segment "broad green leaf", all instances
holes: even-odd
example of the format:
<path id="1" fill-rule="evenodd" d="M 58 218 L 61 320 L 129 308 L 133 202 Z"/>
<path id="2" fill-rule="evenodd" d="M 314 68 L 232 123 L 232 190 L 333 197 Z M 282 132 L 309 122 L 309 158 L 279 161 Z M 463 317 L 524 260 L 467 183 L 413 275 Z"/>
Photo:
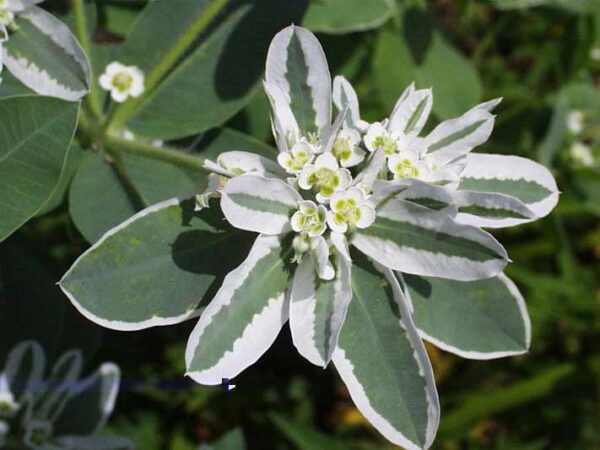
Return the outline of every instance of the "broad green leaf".
<path id="1" fill-rule="evenodd" d="M 569 11 L 582 13 L 597 12 L 600 8 L 600 0 L 477 0 L 481 3 L 491 4 L 500 9 L 504 9 L 508 10 L 513 9 L 521 9 L 542 6 L 551 6 L 565 9 Z"/>
<path id="2" fill-rule="evenodd" d="M 503 194 L 514 197 L 521 201 L 534 213 L 536 218 L 544 217 L 551 212 L 558 202 L 559 192 L 554 178 L 548 169 L 538 163 L 523 157 L 473 153 L 467 155 L 465 168 L 460 182 L 459 189 L 473 191 Z"/>
<path id="3" fill-rule="evenodd" d="M 279 234 L 291 230 L 290 219 L 293 212 L 298 209 L 298 202 L 302 200 L 301 196 L 288 184 L 284 180 L 257 175 L 251 173 L 230 179 L 222 191 L 221 206 L 226 219 L 236 228 L 268 234 Z"/>
<path id="4" fill-rule="evenodd" d="M 528 350 L 531 336 L 531 325 L 523 298 L 512 281 L 504 275 L 491 279 L 466 282 L 422 277 L 404 274 L 402 275 L 412 307 L 415 324 L 422 337 L 445 350 L 466 358 L 477 359 L 491 359 L 524 353 Z"/>
<path id="5" fill-rule="evenodd" d="M 353 296 L 333 359 L 336 368 L 347 387 L 356 406 L 375 428 L 389 440 L 408 449 L 422 449 L 430 446 L 434 438 L 439 420 L 439 404 L 430 364 L 421 340 L 413 323 L 402 293 L 391 271 L 375 266 L 363 256 L 356 254 L 353 258 L 352 278 Z"/>
<path id="6" fill-rule="evenodd" d="M 194 148 L 194 152 L 198 152 L 203 158 L 212 159 L 216 159 L 220 153 L 233 150 L 238 150 L 252 152 L 268 158 L 275 159 L 278 153 L 276 149 L 249 135 L 227 128 L 222 128 L 205 134 L 199 144 Z"/>
<path id="7" fill-rule="evenodd" d="M 458 116 L 478 102 L 482 95 L 481 81 L 477 72 L 471 62 L 454 47 L 447 40 L 436 26 L 434 20 L 428 12 L 416 7 L 403 7 L 401 30 L 386 30 L 380 33 L 374 56 L 374 72 L 381 103 L 391 111 L 402 90 L 414 81 L 418 88 L 433 88 L 433 111 L 438 118 L 445 119 Z"/>
<path id="8" fill-rule="evenodd" d="M 394 11 L 394 5 L 392 0 L 370 0 L 366 2 L 363 0 L 312 0 L 302 22 L 304 26 L 313 31 L 326 33 L 337 34 L 349 33 L 369 30 L 378 27 L 390 18 Z"/>
<path id="9" fill-rule="evenodd" d="M 283 2 L 276 0 L 194 0 L 159 0 L 148 4 L 127 37 L 119 57 L 123 63 L 137 65 L 145 71 L 149 92 L 143 98 L 132 100 L 120 107 L 115 116 L 118 128 L 123 125 L 138 135 L 151 138 L 170 139 L 191 135 L 220 125 L 238 111 L 251 99 L 261 75 L 268 45 L 275 33 L 286 25 L 299 19 L 305 7 L 305 1 Z"/>
<path id="10" fill-rule="evenodd" d="M 381 264 L 394 270 L 417 275 L 440 277 L 466 281 L 493 277 L 500 273 L 508 261 L 505 249 L 489 234 L 473 226 L 459 224 L 442 211 L 437 211 L 400 199 L 392 199 L 377 211 L 377 217 L 374 223 L 368 228 L 356 231 L 352 244 L 361 251 Z"/>
<path id="11" fill-rule="evenodd" d="M 534 213 L 523 202 L 513 196 L 497 193 L 491 193 L 461 190 L 453 192 L 455 203 L 458 208 L 457 222 L 473 225 L 479 227 L 497 228 L 511 226 L 537 219 Z"/>
<path id="12" fill-rule="evenodd" d="M 279 237 L 259 235 L 248 256 L 241 265 L 227 275 L 221 287 L 201 316 L 188 341 L 185 358 L 188 376 L 199 383 L 211 385 L 221 384 L 224 378 L 233 378 L 258 360 L 263 353 L 272 345 L 288 317 L 285 295 L 291 276 L 291 248 L 288 241 L 282 242 Z"/>
<path id="13" fill-rule="evenodd" d="M 43 208 L 56 189 L 65 165 L 68 150 L 77 124 L 78 104 L 46 97 L 24 96 L 0 99 L 0 217 L 0 242 Z"/>
<path id="14" fill-rule="evenodd" d="M 80 99 L 88 92 L 90 84 L 90 67 L 86 56 L 76 39 L 67 26 L 43 9 L 33 6 L 19 13 L 15 21 L 18 30 L 11 34 L 8 40 L 4 45 L 4 62 L 8 70 L 25 85 L 39 94 L 51 96 L 71 101 Z"/>
<path id="15" fill-rule="evenodd" d="M 239 427 L 228 432 L 219 439 L 211 444 L 212 450 L 245 450 L 246 446 L 243 433 Z"/>
<path id="16" fill-rule="evenodd" d="M 187 173 L 170 164 L 134 155 L 122 155 L 122 165 L 110 164 L 102 154 L 95 153 L 89 155 L 80 166 L 71 184 L 69 196 L 69 206 L 71 217 L 79 230 L 89 242 L 93 243 L 107 231 L 116 226 L 147 206 L 178 196 L 187 196 L 193 194 L 199 182 L 195 182 Z"/>
<path id="17" fill-rule="evenodd" d="M 104 426 L 114 407 L 119 388 L 121 376 L 119 367 L 111 363 L 104 363 L 94 374 L 76 383 L 64 408 L 53 425 L 54 434 L 60 436 L 70 435 L 79 436 L 91 435 L 100 431 Z"/>
<path id="18" fill-rule="evenodd" d="M 283 96 L 285 105 L 291 110 L 300 135 L 308 138 L 310 134 L 323 132 L 331 123 L 332 83 L 326 57 L 320 43 L 312 33 L 302 27 L 290 26 L 279 32 L 274 38 L 269 48 L 266 65 L 265 82 L 267 86 L 272 86 Z M 281 120 L 280 107 L 273 97 L 273 92 L 269 92 L 273 104 L 274 114 Z"/>
<path id="19" fill-rule="evenodd" d="M 335 263 L 335 278 L 331 280 L 321 280 L 317 275 L 317 268 L 311 256 L 304 256 L 295 272 L 290 299 L 290 326 L 293 342 L 300 354 L 314 364 L 323 367 L 327 366 L 335 349 L 340 331 L 344 322 L 348 306 L 352 297 L 352 293 L 350 281 L 350 270 L 351 262 L 346 260 L 343 256 L 336 254 Z"/>
<path id="20" fill-rule="evenodd" d="M 179 202 L 174 198 L 143 210 L 108 232 L 76 261 L 60 282 L 60 286 L 75 306 L 85 317 L 105 327 L 120 330 L 135 330 L 156 326 L 178 323 L 198 315 L 200 310 L 219 288 L 225 274 L 239 263 L 248 247 L 246 238 L 240 231 L 229 228 L 220 215 L 216 206 L 194 213 L 194 201 Z"/>
<path id="21" fill-rule="evenodd" d="M 347 450 L 352 447 L 338 437 L 333 437 L 328 434 L 322 433 L 306 427 L 305 424 L 301 424 L 289 421 L 277 413 L 274 412 L 269 414 L 269 416 L 279 430 L 295 445 L 298 450 L 320 450 L 324 449 L 333 450 Z"/>

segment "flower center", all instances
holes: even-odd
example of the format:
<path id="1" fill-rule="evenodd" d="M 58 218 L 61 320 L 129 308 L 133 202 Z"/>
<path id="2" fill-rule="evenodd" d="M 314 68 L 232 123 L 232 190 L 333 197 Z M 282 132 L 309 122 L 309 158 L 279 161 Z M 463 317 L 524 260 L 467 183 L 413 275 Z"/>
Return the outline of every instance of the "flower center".
<path id="1" fill-rule="evenodd" d="M 338 174 L 333 170 L 329 168 L 319 168 L 310 174 L 308 181 L 311 185 L 315 186 L 322 194 L 327 195 L 331 195 L 339 184 L 340 180 Z"/>
<path id="2" fill-rule="evenodd" d="M 117 88 L 120 92 L 124 92 L 129 91 L 133 83 L 133 77 L 129 74 L 125 72 L 120 72 L 114 76 L 112 83 L 115 88 Z"/>
<path id="3" fill-rule="evenodd" d="M 2 24 L 8 26 L 12 24 L 14 19 L 14 13 L 11 11 L 5 9 L 6 7 L 5 3 L 0 1 L 0 24 Z"/>
<path id="4" fill-rule="evenodd" d="M 383 148 L 385 155 L 391 155 L 400 149 L 399 148 L 398 141 L 392 137 L 388 134 L 384 134 L 379 136 L 374 139 L 373 143 L 375 147 Z"/>
<path id="5" fill-rule="evenodd" d="M 350 158 L 352 154 L 352 148 L 350 143 L 348 139 L 338 137 L 335 141 L 333 147 L 332 151 L 334 155 L 339 160 L 346 160 Z"/>
<path id="6" fill-rule="evenodd" d="M 415 178 L 419 176 L 419 171 L 417 167 L 408 159 L 400 159 L 393 167 L 393 171 L 396 178 Z"/>
<path id="7" fill-rule="evenodd" d="M 302 170 L 309 160 L 309 153 L 303 150 L 293 152 L 292 156 L 286 163 L 286 169 L 293 171 L 298 171 Z"/>
<path id="8" fill-rule="evenodd" d="M 332 206 L 334 213 L 334 218 L 337 224 L 341 225 L 345 223 L 349 225 L 354 225 L 361 217 L 361 212 L 355 199 L 349 198 L 351 199 L 341 199 L 336 201 Z"/>

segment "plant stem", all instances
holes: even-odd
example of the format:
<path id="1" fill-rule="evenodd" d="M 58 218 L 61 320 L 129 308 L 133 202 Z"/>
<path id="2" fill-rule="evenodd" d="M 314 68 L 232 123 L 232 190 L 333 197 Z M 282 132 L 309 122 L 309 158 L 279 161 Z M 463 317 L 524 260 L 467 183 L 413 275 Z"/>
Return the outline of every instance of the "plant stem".
<path id="1" fill-rule="evenodd" d="M 72 0 L 72 8 L 75 21 L 75 32 L 78 40 L 92 66 L 92 61 L 91 44 L 89 38 L 88 27 L 85 9 L 84 0 Z M 101 117 L 101 110 L 99 100 L 97 94 L 98 91 L 96 82 L 92 73 L 90 83 L 90 93 L 86 96 L 85 101 L 91 112 L 95 118 L 100 119 Z"/>
<path id="2" fill-rule="evenodd" d="M 203 159 L 199 157 L 185 153 L 178 149 L 170 147 L 159 147 L 149 144 L 137 141 L 132 141 L 110 135 L 106 135 L 104 139 L 105 148 L 110 152 L 121 152 L 135 154 L 146 157 L 167 162 L 186 169 L 201 172 L 209 172 L 203 166 Z"/>
<path id="3" fill-rule="evenodd" d="M 164 56 L 159 63 L 150 70 L 146 75 L 145 85 L 146 95 L 130 99 L 119 107 L 111 118 L 106 129 L 113 130 L 120 128 L 135 111 L 142 99 L 148 95 L 158 84 L 190 47 L 194 41 L 206 28 L 227 4 L 229 0 L 214 0 L 206 8 L 203 12 L 186 31 L 181 36 Z"/>

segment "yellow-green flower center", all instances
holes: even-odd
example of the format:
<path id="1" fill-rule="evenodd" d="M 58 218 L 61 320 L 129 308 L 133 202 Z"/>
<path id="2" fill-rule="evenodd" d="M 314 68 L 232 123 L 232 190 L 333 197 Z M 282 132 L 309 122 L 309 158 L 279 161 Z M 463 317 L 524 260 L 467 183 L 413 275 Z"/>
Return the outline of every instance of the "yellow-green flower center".
<path id="1" fill-rule="evenodd" d="M 346 160 L 350 158 L 352 154 L 352 149 L 350 143 L 347 139 L 337 137 L 335 141 L 333 147 L 332 151 L 334 155 L 337 159 L 342 161 Z"/>
<path id="2" fill-rule="evenodd" d="M 349 225 L 354 225 L 361 217 L 361 211 L 355 199 L 351 198 L 349 199 L 340 199 L 336 201 L 332 205 L 332 209 L 334 212 L 334 218 L 337 224 L 341 225 L 345 223 Z"/>
<path id="3" fill-rule="evenodd" d="M 408 159 L 403 159 L 396 163 L 393 168 L 394 173 L 397 178 L 413 178 L 418 177 L 419 173 L 418 168 L 414 166 L 412 162 Z"/>
<path id="4" fill-rule="evenodd" d="M 112 82 L 113 86 L 119 90 L 120 92 L 124 92 L 129 91 L 133 83 L 133 77 L 128 73 L 124 72 L 120 72 L 114 76 Z"/>
<path id="5" fill-rule="evenodd" d="M 311 209 L 299 214 L 297 219 L 297 223 L 301 229 L 301 233 L 304 234 L 312 233 L 313 234 L 318 234 L 324 229 L 325 225 L 324 225 L 326 218 L 319 209 Z"/>
<path id="6" fill-rule="evenodd" d="M 293 153 L 291 157 L 285 164 L 287 169 L 294 171 L 300 171 L 308 163 L 309 159 L 309 153 L 303 150 L 301 150 Z"/>
<path id="7" fill-rule="evenodd" d="M 373 143 L 375 147 L 379 148 L 383 148 L 385 154 L 390 155 L 394 154 L 398 150 L 399 150 L 397 141 L 388 135 L 380 135 L 374 139 Z"/>
<path id="8" fill-rule="evenodd" d="M 315 187 L 324 195 L 331 195 L 335 190 L 340 183 L 340 179 L 338 175 L 333 169 L 327 168 L 322 167 L 314 171 L 309 175 L 308 180 L 309 184 Z"/>

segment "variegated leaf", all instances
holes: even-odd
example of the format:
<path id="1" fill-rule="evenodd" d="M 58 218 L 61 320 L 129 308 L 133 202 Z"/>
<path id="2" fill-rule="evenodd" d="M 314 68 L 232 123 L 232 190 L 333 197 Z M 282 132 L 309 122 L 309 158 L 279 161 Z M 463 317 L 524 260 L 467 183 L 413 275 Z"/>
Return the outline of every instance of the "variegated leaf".
<path id="1" fill-rule="evenodd" d="M 530 221 L 536 218 L 535 214 L 520 200 L 511 196 L 499 193 L 492 193 L 461 190 L 454 192 L 453 196 L 459 213 L 456 220 L 461 223 L 473 225 L 479 227 L 497 228 L 515 225 L 519 223 Z"/>
<path id="2" fill-rule="evenodd" d="M 418 275 L 440 277 L 467 281 L 492 277 L 500 273 L 508 261 L 506 251 L 491 235 L 475 227 L 458 223 L 442 211 L 437 211 L 400 199 L 392 199 L 378 210 L 376 220 L 370 227 L 356 231 L 352 244 L 376 261 L 391 269 Z"/>
<path id="3" fill-rule="evenodd" d="M 79 99 L 88 92 L 90 84 L 90 70 L 89 63 L 85 54 L 68 27 L 52 15 L 39 7 L 33 6 L 18 14 L 16 19 L 17 31 L 13 33 L 4 45 L 4 62 L 8 70 L 25 85 L 39 94 L 51 96 L 71 101 Z"/>
<path id="4" fill-rule="evenodd" d="M 544 217 L 556 206 L 559 196 L 559 192 L 554 178 L 548 169 L 542 165 L 529 159 L 516 156 L 497 155 L 472 153 L 467 155 L 465 167 L 458 190 L 466 190 L 490 193 L 498 193 L 514 197 L 522 202 L 534 213 L 536 218 Z M 502 226 L 511 226 L 528 220 L 520 218 L 508 218 L 502 222 Z"/>
<path id="5" fill-rule="evenodd" d="M 186 359 L 187 375 L 199 383 L 210 385 L 220 384 L 224 378 L 232 378 L 257 361 L 260 357 L 273 343 L 288 318 L 288 306 L 286 296 L 286 291 L 292 274 L 290 268 L 291 248 L 288 243 L 282 243 L 279 237 L 259 235 L 246 260 L 238 267 L 227 275 L 221 287 L 200 318 L 189 339 L 185 355 Z"/>
<path id="6" fill-rule="evenodd" d="M 400 179 L 391 181 L 381 180 L 376 180 L 373 187 L 373 192 L 371 200 L 377 208 L 383 207 L 386 202 L 395 198 L 404 200 L 438 211 L 442 211 L 453 217 L 457 214 L 457 210 L 453 197 L 448 190 L 442 187 L 428 183 L 415 179 Z"/>
<path id="7" fill-rule="evenodd" d="M 275 178 L 269 178 L 263 175 L 247 174 L 229 180 L 222 192 L 221 207 L 226 218 L 234 227 L 245 230 L 274 235 L 291 230 L 289 218 L 298 207 L 298 202 L 302 200 L 301 196 L 287 183 Z"/>
<path id="8" fill-rule="evenodd" d="M 403 95 L 397 103 L 390 117 L 389 128 L 391 130 L 414 136 L 418 135 L 423 128 L 431 112 L 433 101 L 432 89 L 412 90 L 406 94 L 408 95 Z"/>
<path id="9" fill-rule="evenodd" d="M 421 336 L 442 349 L 466 358 L 475 359 L 492 359 L 525 353 L 529 348 L 531 337 L 531 325 L 524 300 L 514 283 L 503 274 L 491 279 L 466 282 L 403 274 L 399 275 L 405 287 L 405 291 L 411 302 L 413 313 L 413 318 Z"/>
<path id="10" fill-rule="evenodd" d="M 352 271 L 353 298 L 333 356 L 333 361 L 353 400 L 359 410 L 379 432 L 392 442 L 408 449 L 424 449 L 430 446 L 434 438 L 439 421 L 439 404 L 431 367 L 426 352 L 415 328 L 402 293 L 391 271 L 373 264 L 361 255 L 353 255 L 354 264 Z"/>
<path id="11" fill-rule="evenodd" d="M 290 327 L 293 341 L 300 354 L 314 364 L 324 367 L 329 363 L 338 339 L 352 295 L 350 280 L 350 261 L 337 253 L 335 279 L 327 281 L 318 278 L 313 258 L 307 255 L 303 258 L 295 273 L 291 294 L 290 305 Z"/>
<path id="12" fill-rule="evenodd" d="M 319 133 L 331 123 L 331 105 L 332 101 L 331 84 L 331 79 L 326 58 L 322 48 L 315 36 L 309 31 L 301 27 L 290 26 L 278 33 L 274 38 L 268 52 L 265 77 L 267 83 L 276 86 L 284 95 L 298 124 L 301 135 L 307 137 L 311 133 Z"/>

